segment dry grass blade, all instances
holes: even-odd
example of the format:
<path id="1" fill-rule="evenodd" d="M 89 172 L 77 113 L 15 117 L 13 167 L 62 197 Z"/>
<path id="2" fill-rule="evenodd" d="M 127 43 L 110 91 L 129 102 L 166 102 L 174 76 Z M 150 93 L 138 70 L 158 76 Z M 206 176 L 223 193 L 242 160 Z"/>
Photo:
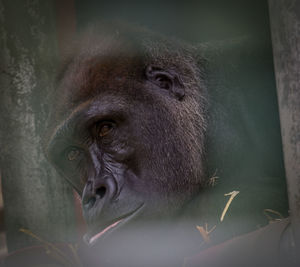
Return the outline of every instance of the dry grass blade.
<path id="1" fill-rule="evenodd" d="M 196 227 L 199 231 L 204 240 L 205 243 L 210 243 L 211 241 L 209 235 L 216 227 L 217 226 L 212 227 L 209 231 L 208 228 L 207 224 L 205 224 L 205 228 L 201 226 L 196 226 Z"/>
<path id="2" fill-rule="evenodd" d="M 263 211 L 265 216 L 268 218 L 269 222 L 279 221 L 283 219 L 284 219 L 284 218 L 280 212 L 270 209 L 264 209 L 264 211 Z M 272 214 L 278 216 L 278 218 L 276 218 L 270 214 Z"/>
<path id="3" fill-rule="evenodd" d="M 223 195 L 226 196 L 230 196 L 230 197 L 227 202 L 221 216 L 220 220 L 221 222 L 223 221 L 226 214 L 230 205 L 235 197 L 239 194 L 239 191 L 233 191 L 231 192 Z"/>
<path id="4" fill-rule="evenodd" d="M 74 247 L 72 245 L 72 248 L 69 246 L 74 255 L 76 263 L 75 264 L 73 259 L 72 259 L 65 253 L 54 245 L 44 240 L 38 236 L 27 229 L 22 228 L 18 230 L 28 235 L 42 243 L 46 250 L 46 253 L 49 254 L 57 260 L 62 264 L 67 267 L 82 266 L 79 259 Z M 76 257 L 75 255 L 76 253 Z"/>

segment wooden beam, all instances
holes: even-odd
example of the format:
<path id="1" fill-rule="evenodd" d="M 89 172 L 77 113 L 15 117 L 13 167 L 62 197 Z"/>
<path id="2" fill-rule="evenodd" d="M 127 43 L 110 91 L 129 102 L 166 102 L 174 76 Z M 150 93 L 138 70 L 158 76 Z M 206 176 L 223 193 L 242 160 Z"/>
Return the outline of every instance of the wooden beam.
<path id="1" fill-rule="evenodd" d="M 300 0 L 269 0 L 269 5 L 271 28 L 274 60 L 277 88 L 280 116 L 282 138 L 289 199 L 293 237 L 299 254 L 300 246 Z"/>
<path id="2" fill-rule="evenodd" d="M 35 244 L 42 245 L 29 236 L 19 231 L 20 227 L 28 229 L 48 242 L 69 242 L 74 241 L 75 226 L 74 203 L 72 190 L 54 171 L 47 162 L 43 154 L 41 142 L 50 109 L 50 96 L 54 89 L 54 77 L 57 69 L 58 55 L 57 46 L 56 15 L 52 0 L 21 1 L 17 0 L 0 0 L 0 88 L 0 150 L 0 166 L 2 177 L 5 222 L 8 250 L 11 251 Z"/>

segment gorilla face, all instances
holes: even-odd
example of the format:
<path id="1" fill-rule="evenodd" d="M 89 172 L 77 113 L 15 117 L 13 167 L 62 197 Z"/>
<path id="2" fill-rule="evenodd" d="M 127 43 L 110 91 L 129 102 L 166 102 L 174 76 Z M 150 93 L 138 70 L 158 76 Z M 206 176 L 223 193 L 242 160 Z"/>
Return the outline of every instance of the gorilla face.
<path id="1" fill-rule="evenodd" d="M 115 34 L 105 34 L 94 31 L 83 37 L 81 42 L 77 43 L 73 53 L 65 63 L 55 94 L 56 98 L 49 129 L 50 135 L 47 147 L 48 157 L 58 171 L 74 188 L 82 198 L 83 214 L 88 226 L 88 232 L 85 238 L 90 245 L 103 237 L 132 222 L 145 222 L 166 220 L 176 215 L 183 207 L 201 189 L 204 177 L 203 158 L 203 146 L 205 127 L 205 90 L 193 54 L 193 48 L 173 40 L 169 41 L 142 30 L 120 30 Z"/>

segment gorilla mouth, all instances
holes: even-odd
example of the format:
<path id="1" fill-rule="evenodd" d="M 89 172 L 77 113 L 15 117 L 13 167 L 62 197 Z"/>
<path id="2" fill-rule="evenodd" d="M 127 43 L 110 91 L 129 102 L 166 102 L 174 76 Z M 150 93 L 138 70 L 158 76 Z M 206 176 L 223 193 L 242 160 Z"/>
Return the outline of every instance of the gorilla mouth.
<path id="1" fill-rule="evenodd" d="M 98 240 L 103 238 L 115 230 L 119 228 L 130 220 L 137 215 L 138 211 L 142 208 L 144 204 L 142 204 L 136 209 L 107 223 L 104 227 L 97 227 L 97 229 L 94 228 L 91 232 L 86 234 L 84 237 L 85 242 L 89 245 L 94 245 Z"/>

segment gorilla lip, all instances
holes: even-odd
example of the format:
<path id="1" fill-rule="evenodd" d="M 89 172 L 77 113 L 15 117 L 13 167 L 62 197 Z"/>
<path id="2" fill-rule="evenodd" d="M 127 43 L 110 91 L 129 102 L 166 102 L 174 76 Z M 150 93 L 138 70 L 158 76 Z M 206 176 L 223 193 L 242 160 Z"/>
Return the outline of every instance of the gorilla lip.
<path id="1" fill-rule="evenodd" d="M 98 233 L 90 238 L 89 243 L 90 244 L 94 243 L 94 242 L 104 234 L 111 229 L 115 227 L 122 221 L 124 220 L 122 219 L 120 220 L 119 220 L 108 226 L 103 230 Z"/>
<path id="2" fill-rule="evenodd" d="M 85 235 L 84 239 L 85 239 L 88 244 L 88 245 L 92 245 L 100 238 L 118 228 L 134 217 L 143 206 L 145 204 L 143 204 L 133 211 L 117 219 L 112 223 L 111 223 L 103 229 L 91 236 L 90 234 Z"/>

